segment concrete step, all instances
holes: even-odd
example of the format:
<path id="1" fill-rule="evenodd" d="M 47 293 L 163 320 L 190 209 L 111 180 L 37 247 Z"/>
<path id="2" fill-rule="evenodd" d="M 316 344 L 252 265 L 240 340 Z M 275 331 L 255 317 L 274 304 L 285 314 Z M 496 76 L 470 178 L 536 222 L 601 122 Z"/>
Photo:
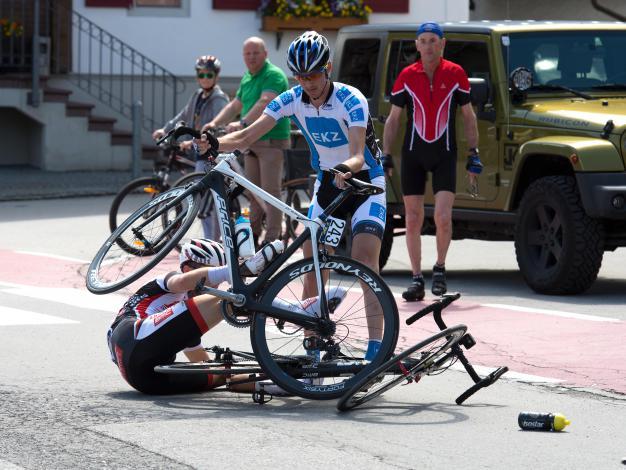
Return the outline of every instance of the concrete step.
<path id="1" fill-rule="evenodd" d="M 66 103 L 69 101 L 69 97 L 72 93 L 71 91 L 59 88 L 45 87 L 43 90 L 43 102 L 59 102 Z"/>
<path id="2" fill-rule="evenodd" d="M 118 120 L 111 118 L 100 116 L 88 116 L 88 131 L 103 131 L 112 132 L 114 124 Z"/>
<path id="3" fill-rule="evenodd" d="M 75 102 L 69 101 L 66 104 L 66 116 L 81 117 L 89 117 L 93 108 L 96 106 L 88 103 Z"/>
<path id="4" fill-rule="evenodd" d="M 115 146 L 118 145 L 124 145 L 128 146 L 132 145 L 132 133 L 124 130 L 113 129 L 111 133 L 111 145 Z"/>

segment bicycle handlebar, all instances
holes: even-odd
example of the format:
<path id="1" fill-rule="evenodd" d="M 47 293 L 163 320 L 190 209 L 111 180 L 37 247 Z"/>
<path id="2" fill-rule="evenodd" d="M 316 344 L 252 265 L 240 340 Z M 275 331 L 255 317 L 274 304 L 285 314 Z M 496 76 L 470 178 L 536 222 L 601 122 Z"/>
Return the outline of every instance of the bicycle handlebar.
<path id="1" fill-rule="evenodd" d="M 445 309 L 449 305 L 453 302 L 457 300 L 461 297 L 461 293 L 454 293 L 452 294 L 446 294 L 440 299 L 436 301 L 430 305 L 422 309 L 410 317 L 406 320 L 406 324 L 409 325 L 413 324 L 414 322 L 432 312 Z"/>
<path id="2" fill-rule="evenodd" d="M 384 189 L 369 183 L 360 180 L 353 177 L 348 178 L 344 180 L 348 185 L 352 187 L 355 193 L 361 195 L 374 195 L 383 193 Z M 344 174 L 338 170 L 334 168 L 330 168 L 329 171 L 334 174 Z"/>

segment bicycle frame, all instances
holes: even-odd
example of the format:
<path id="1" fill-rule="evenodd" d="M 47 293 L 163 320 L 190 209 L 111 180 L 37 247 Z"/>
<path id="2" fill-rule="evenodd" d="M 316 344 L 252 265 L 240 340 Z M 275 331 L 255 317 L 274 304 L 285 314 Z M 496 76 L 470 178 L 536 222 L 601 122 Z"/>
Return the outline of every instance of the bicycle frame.
<path id="1" fill-rule="evenodd" d="M 211 189 L 218 212 L 221 232 L 228 264 L 232 291 L 244 295 L 243 304 L 236 305 L 240 302 L 233 302 L 236 306 L 244 306 L 249 311 L 266 313 L 272 317 L 285 320 L 307 328 L 316 327 L 319 320 L 271 306 L 263 305 L 252 298 L 262 287 L 269 278 L 282 267 L 285 262 L 307 239 L 318 240 L 320 232 L 328 217 L 351 193 L 350 188 L 344 191 L 315 219 L 308 218 L 257 186 L 235 171 L 230 167 L 229 162 L 237 158 L 235 154 L 223 155 L 221 160 L 198 184 Z M 304 232 L 293 241 L 279 257 L 272 261 L 256 279 L 251 284 L 245 284 L 242 279 L 237 261 L 237 254 L 234 239 L 234 227 L 231 219 L 224 181 L 224 176 L 231 178 L 238 184 L 247 189 L 259 198 L 300 222 L 305 226 Z M 318 291 L 321 298 L 321 319 L 329 319 L 329 313 L 326 309 L 325 289 L 323 289 L 319 251 L 314 248 L 313 253 L 314 269 Z M 223 298 L 224 293 L 232 297 L 231 293 L 209 288 L 208 292 Z"/>
<path id="2" fill-rule="evenodd" d="M 237 307 L 243 307 L 251 312 L 265 313 L 274 318 L 287 321 L 311 330 L 316 331 L 320 321 L 329 319 L 326 300 L 326 294 L 322 284 L 320 254 L 317 249 L 313 249 L 314 269 L 318 291 L 321 298 L 321 318 L 295 313 L 272 306 L 263 305 L 253 299 L 270 277 L 280 269 L 291 255 L 308 239 L 318 240 L 321 229 L 332 212 L 352 194 L 353 190 L 350 186 L 340 193 L 316 219 L 310 219 L 255 185 L 230 167 L 229 162 L 236 158 L 236 153 L 221 156 L 218 164 L 202 178 L 187 188 L 175 188 L 160 196 L 171 195 L 174 190 L 179 194 L 163 206 L 154 211 L 141 225 L 133 229 L 137 237 L 141 237 L 141 229 L 183 200 L 196 193 L 201 193 L 210 188 L 217 207 L 227 263 L 230 268 L 229 273 L 232 288 L 230 292 L 204 286 L 203 291 L 230 302 Z M 295 239 L 278 258 L 274 259 L 254 281 L 245 285 L 241 275 L 234 238 L 234 225 L 230 217 L 230 210 L 224 177 L 232 178 L 236 183 L 251 191 L 255 195 L 300 222 L 306 227 L 302 234 Z M 174 227 L 184 217 L 184 213 L 177 216 L 169 226 Z M 160 238 L 151 244 L 157 245 L 167 236 L 168 230 L 165 230 Z M 194 205 L 193 196 L 188 201 L 190 208 Z M 145 240 L 147 247 L 149 242 Z"/>

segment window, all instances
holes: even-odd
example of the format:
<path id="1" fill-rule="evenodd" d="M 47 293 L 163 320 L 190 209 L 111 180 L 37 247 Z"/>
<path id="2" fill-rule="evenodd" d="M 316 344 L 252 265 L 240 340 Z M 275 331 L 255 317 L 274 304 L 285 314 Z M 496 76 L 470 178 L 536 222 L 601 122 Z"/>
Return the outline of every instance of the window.
<path id="1" fill-rule="evenodd" d="M 391 44 L 385 92 L 385 96 L 389 97 L 395 81 L 401 70 L 418 60 L 418 53 L 415 46 L 415 40 L 394 40 Z"/>
<path id="2" fill-rule="evenodd" d="M 528 68 L 533 74 L 534 82 L 538 84 L 561 85 L 576 89 L 588 89 L 598 86 L 624 83 L 626 78 L 626 68 L 622 53 L 626 48 L 626 34 L 622 31 L 578 31 L 576 32 L 558 32 L 510 34 L 510 47 L 503 47 L 503 57 L 509 72 L 518 67 Z"/>
<path id="3" fill-rule="evenodd" d="M 445 58 L 460 65 L 464 70 L 469 78 L 485 78 L 489 82 L 490 71 L 487 44 L 482 42 L 464 42 L 449 40 L 446 44 L 444 55 Z"/>
<path id="4" fill-rule="evenodd" d="M 182 6 L 182 0 L 134 0 L 134 7 L 163 7 L 178 8 Z"/>
<path id="5" fill-rule="evenodd" d="M 486 43 L 480 42 L 463 42 L 452 40 L 447 40 L 444 52 L 444 58 L 460 65 L 465 71 L 468 77 L 477 78 L 485 78 L 489 83 L 489 60 L 487 47 Z M 401 70 L 419 59 L 419 54 L 416 49 L 415 44 L 415 40 L 397 40 L 392 42 L 391 46 L 385 90 L 385 96 L 389 97 L 395 81 Z"/>
<path id="6" fill-rule="evenodd" d="M 380 47 L 380 39 L 360 39 L 350 39 L 346 41 L 343 48 L 341 64 L 338 76 L 338 81 L 351 85 L 359 89 L 363 93 L 366 98 L 371 98 L 374 93 L 374 85 Z"/>

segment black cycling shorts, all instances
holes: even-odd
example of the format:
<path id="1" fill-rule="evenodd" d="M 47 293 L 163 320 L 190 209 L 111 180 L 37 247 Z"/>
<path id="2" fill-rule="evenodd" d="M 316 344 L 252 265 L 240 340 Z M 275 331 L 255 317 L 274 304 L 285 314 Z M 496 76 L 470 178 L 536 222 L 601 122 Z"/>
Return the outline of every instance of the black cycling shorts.
<path id="1" fill-rule="evenodd" d="M 432 186 L 434 195 L 440 191 L 445 191 L 456 192 L 456 152 L 442 152 L 435 156 L 430 158 L 426 156 L 413 154 L 403 155 L 401 162 L 401 179 L 402 191 L 404 195 L 424 195 L 426 182 L 428 179 L 427 173 L 432 172 Z"/>
<path id="2" fill-rule="evenodd" d="M 164 365 L 173 363 L 178 352 L 186 348 L 198 345 L 201 337 L 208 329 L 193 300 L 189 299 L 178 303 L 157 314 L 151 315 L 140 320 L 130 316 L 125 317 L 116 323 L 110 335 L 109 344 L 113 358 L 126 381 L 135 389 L 146 394 L 170 394 L 199 392 L 213 388 L 213 375 L 182 375 L 162 374 L 154 371 L 155 365 Z"/>

